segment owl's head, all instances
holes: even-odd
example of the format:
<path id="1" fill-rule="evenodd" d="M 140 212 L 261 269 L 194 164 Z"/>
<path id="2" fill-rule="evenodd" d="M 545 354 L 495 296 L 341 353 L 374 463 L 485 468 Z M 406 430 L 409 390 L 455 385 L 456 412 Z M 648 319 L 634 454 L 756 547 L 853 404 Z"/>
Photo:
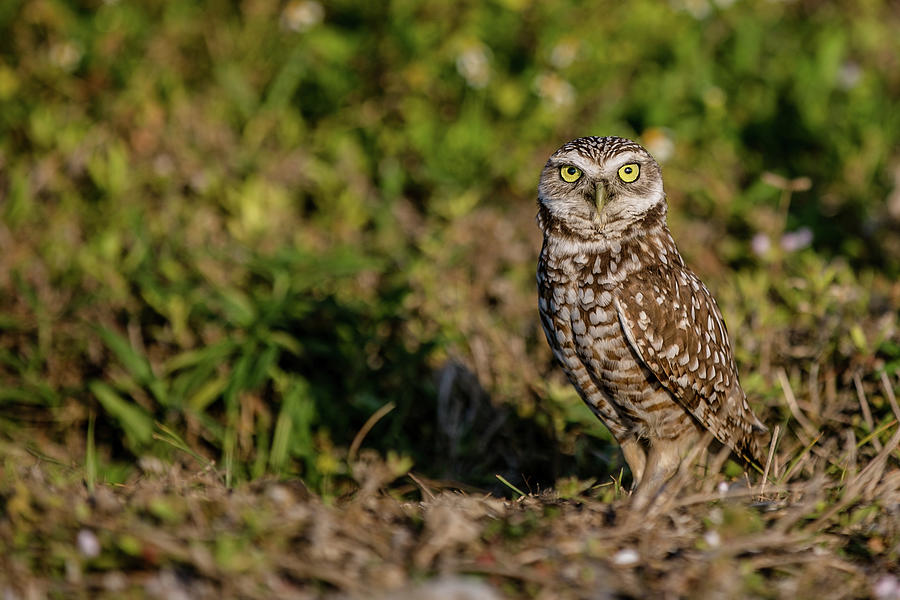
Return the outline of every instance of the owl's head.
<path id="1" fill-rule="evenodd" d="M 615 230 L 622 231 L 652 213 L 665 217 L 665 198 L 660 167 L 647 150 L 633 141 L 617 137 L 591 137 L 577 138 L 565 144 L 551 155 L 542 172 L 538 190 L 538 201 L 549 219 L 559 222 L 574 235 L 591 238 L 605 231 Z"/>

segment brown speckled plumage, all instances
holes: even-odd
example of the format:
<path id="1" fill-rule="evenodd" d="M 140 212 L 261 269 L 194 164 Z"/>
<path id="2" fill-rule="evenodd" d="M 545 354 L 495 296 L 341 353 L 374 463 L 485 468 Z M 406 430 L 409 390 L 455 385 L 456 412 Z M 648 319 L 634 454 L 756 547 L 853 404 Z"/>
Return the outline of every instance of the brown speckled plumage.
<path id="1" fill-rule="evenodd" d="M 764 462 L 759 436 L 767 430 L 750 410 L 739 380 L 723 318 L 710 292 L 682 260 L 666 224 L 666 205 L 659 166 L 643 147 L 627 139 L 587 137 L 568 142 L 550 157 L 540 179 L 538 222 L 545 235 L 537 272 L 541 321 L 550 346 L 582 398 L 619 441 L 636 482 L 662 485 L 674 472 L 684 455 L 700 438 L 705 428 L 747 462 Z M 616 174 L 623 165 L 638 165 L 640 176 L 629 184 Z M 575 183 L 563 181 L 559 170 L 570 165 L 583 172 Z"/>

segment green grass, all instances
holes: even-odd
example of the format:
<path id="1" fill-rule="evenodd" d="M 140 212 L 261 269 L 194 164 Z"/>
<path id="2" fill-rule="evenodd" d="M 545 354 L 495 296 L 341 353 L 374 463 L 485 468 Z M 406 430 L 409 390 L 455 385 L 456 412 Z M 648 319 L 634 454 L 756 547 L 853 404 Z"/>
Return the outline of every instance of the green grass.
<path id="1" fill-rule="evenodd" d="M 900 17 L 890 2 L 630 2 L 592 8 L 578 3 L 302 2 L 12 1 L 0 11 L 0 191 L 0 545 L 14 549 L 0 560 L 0 585 L 63 597 L 77 592 L 143 595 L 183 574 L 193 594 L 272 596 L 276 580 L 310 593 L 384 589 L 446 573 L 473 573 L 506 594 L 530 597 L 556 587 L 575 598 L 609 579 L 613 594 L 642 597 L 665 590 L 730 589 L 738 596 L 869 594 L 898 564 L 896 412 L 892 406 L 900 369 L 900 203 L 897 176 L 900 133 Z M 713 491 L 742 473 L 721 456 L 696 483 L 685 481 L 683 523 L 658 515 L 632 527 L 627 502 L 629 475 L 606 429 L 584 408 L 554 363 L 537 322 L 534 280 L 539 234 L 534 221 L 537 176 L 547 156 L 567 139 L 587 134 L 630 136 L 644 143 L 663 163 L 672 230 L 685 258 L 711 287 L 726 317 L 745 389 L 764 422 L 781 430 L 764 499 L 721 501 Z M 281 557 L 314 550 L 325 539 L 343 550 L 305 563 Z M 84 528 L 99 537 L 100 556 L 86 557 L 75 543 Z M 462 538 L 432 542 L 441 522 L 456 518 Z M 671 534 L 671 545 L 645 548 L 653 529 Z M 636 566 L 618 565 L 617 552 L 637 549 Z M 382 521 L 364 521 L 367 501 L 385 512 Z M 807 234 L 812 242 L 798 249 L 781 244 Z M 328 535 L 311 527 L 320 518 L 335 525 Z M 368 550 L 356 556 L 345 539 L 358 539 Z M 590 535 L 568 534 L 583 518 Z M 704 536 L 716 526 L 718 550 Z M 480 499 L 486 490 L 510 502 Z"/>

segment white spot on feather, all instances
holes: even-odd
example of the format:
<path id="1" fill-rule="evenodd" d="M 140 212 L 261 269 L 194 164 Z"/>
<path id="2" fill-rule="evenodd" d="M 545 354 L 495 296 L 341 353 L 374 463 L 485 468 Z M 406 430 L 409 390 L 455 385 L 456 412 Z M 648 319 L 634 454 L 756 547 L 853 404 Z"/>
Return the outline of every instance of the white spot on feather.
<path id="1" fill-rule="evenodd" d="M 635 270 L 639 269 L 641 264 L 637 256 L 632 252 L 630 255 L 630 260 L 632 268 L 633 269 Z"/>

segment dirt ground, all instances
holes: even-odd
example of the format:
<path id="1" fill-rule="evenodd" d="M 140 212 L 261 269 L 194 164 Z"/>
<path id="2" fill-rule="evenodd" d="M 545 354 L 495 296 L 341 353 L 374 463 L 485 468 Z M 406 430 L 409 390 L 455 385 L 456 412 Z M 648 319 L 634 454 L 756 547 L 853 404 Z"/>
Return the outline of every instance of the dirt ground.
<path id="1" fill-rule="evenodd" d="M 870 461 L 833 475 L 821 470 L 790 483 L 747 486 L 745 479 L 727 483 L 722 476 L 697 477 L 695 473 L 681 472 L 668 494 L 644 513 L 631 510 L 628 494 L 613 483 L 578 491 L 568 499 L 555 492 L 509 499 L 450 490 L 410 473 L 398 478 L 376 454 L 364 452 L 353 467 L 359 490 L 350 497 L 325 500 L 308 492 L 299 481 L 262 480 L 228 490 L 215 470 L 182 465 L 168 466 L 153 458 L 141 460 L 141 474 L 121 486 L 97 484 L 91 494 L 78 471 L 46 455 L 39 456 L 17 447 L 6 447 L 0 477 L 0 545 L 0 586 L 6 598 L 80 597 L 219 598 L 567 598 L 900 598 L 900 470 L 887 464 L 900 439 L 897 432 Z"/>

